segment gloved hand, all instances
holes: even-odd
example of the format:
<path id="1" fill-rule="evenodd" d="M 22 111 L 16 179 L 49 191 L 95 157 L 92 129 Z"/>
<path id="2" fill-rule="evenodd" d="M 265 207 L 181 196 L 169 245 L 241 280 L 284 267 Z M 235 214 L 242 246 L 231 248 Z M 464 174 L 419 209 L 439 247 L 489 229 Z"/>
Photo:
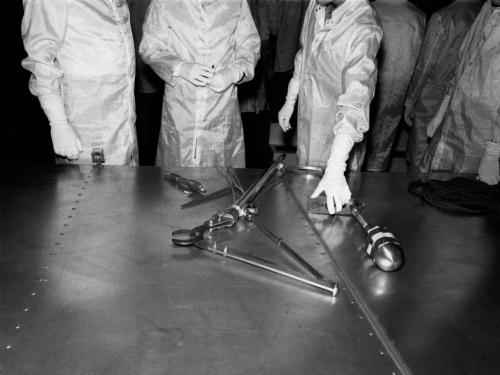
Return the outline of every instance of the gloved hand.
<path id="1" fill-rule="evenodd" d="M 196 63 L 182 62 L 174 68 L 174 75 L 179 76 L 196 86 L 205 86 L 210 83 L 214 75 L 214 69 L 205 65 Z"/>
<path id="2" fill-rule="evenodd" d="M 492 142 L 487 142 L 486 147 L 481 160 L 478 171 L 478 175 L 477 179 L 489 185 L 495 185 L 499 183 L 500 179 L 500 171 L 499 173 L 500 165 L 499 161 L 500 155 L 500 143 Z"/>
<path id="3" fill-rule="evenodd" d="M 54 151 L 57 155 L 68 158 L 69 159 L 74 160 L 79 158 L 79 153 L 83 151 L 82 145 L 80 139 L 71 126 L 68 122 L 59 122 L 57 123 L 51 123 L 51 134 Z"/>
<path id="4" fill-rule="evenodd" d="M 227 67 L 218 71 L 214 74 L 212 79 L 208 86 L 212 90 L 219 93 L 224 91 L 228 89 L 232 85 L 239 81 L 241 78 L 241 74 L 237 70 Z"/>
<path id="5" fill-rule="evenodd" d="M 39 96 L 40 103 L 49 121 L 51 128 L 51 135 L 54 151 L 57 155 L 71 159 L 79 159 L 79 153 L 83 151 L 80 139 L 68 122 L 62 97 L 57 93 L 47 93 Z"/>
<path id="6" fill-rule="evenodd" d="M 317 198 L 324 190 L 327 200 L 327 206 L 328 210 L 331 215 L 341 211 L 343 206 L 351 199 L 351 193 L 344 175 L 347 160 L 354 143 L 353 139 L 349 136 L 344 134 L 336 134 L 332 148 L 331 155 L 326 168 L 324 175 L 310 198 Z"/>
<path id="7" fill-rule="evenodd" d="M 287 95 L 285 103 L 282 107 L 278 113 L 278 121 L 281 128 L 285 132 L 291 129 L 290 123 L 290 119 L 294 111 L 295 105 L 297 99 L 299 88 L 299 83 L 296 78 L 292 78 L 289 83 L 288 88 Z"/>
<path id="8" fill-rule="evenodd" d="M 286 132 L 291 129 L 290 123 L 290 119 L 294 111 L 295 106 L 295 102 L 291 102 L 287 100 L 278 113 L 278 120 L 279 124 L 282 129 L 283 132 Z"/>

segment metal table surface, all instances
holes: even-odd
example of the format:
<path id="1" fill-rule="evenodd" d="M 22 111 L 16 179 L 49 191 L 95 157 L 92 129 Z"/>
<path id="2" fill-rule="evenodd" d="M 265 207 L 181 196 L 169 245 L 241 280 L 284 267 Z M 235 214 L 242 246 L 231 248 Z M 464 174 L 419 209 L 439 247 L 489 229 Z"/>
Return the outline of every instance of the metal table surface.
<path id="1" fill-rule="evenodd" d="M 335 299 L 285 278 L 196 249 L 173 247 L 170 236 L 173 229 L 194 227 L 230 201 L 228 196 L 182 212 L 179 208 L 185 196 L 161 178 L 161 169 L 144 167 L 17 165 L 1 165 L 0 344 L 0 373 L 11 374 L 390 374 L 491 374 L 500 372 L 500 263 L 500 221 L 498 217 L 459 217 L 433 209 L 406 192 L 406 186 L 415 176 L 403 174 L 354 174 L 350 178 L 353 195 L 367 203 L 363 214 L 373 223 L 386 225 L 400 238 L 408 261 L 400 271 L 391 274 L 377 270 L 361 249 L 363 238 L 361 228 L 352 218 L 306 215 L 304 202 L 318 181 L 314 175 L 288 173 L 279 185 L 267 192 L 261 204 L 260 219 L 328 277 L 341 283 L 340 293 Z M 216 233 L 219 242 L 288 269 L 293 269 L 276 247 L 249 223 L 240 221 L 234 228 Z M 225 186 L 225 182 L 214 169 L 179 170 L 181 174 L 203 181 L 210 191 Z M 260 173 L 242 169 L 237 172 L 245 185 Z"/>

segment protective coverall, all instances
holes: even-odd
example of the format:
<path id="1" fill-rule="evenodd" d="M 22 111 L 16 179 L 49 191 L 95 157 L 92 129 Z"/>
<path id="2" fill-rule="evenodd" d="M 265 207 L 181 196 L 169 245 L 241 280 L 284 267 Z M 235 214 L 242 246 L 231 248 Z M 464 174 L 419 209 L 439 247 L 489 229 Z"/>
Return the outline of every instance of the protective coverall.
<path id="1" fill-rule="evenodd" d="M 435 12 L 429 20 L 422 49 L 408 90 L 405 102 L 405 122 L 411 127 L 408 141 L 407 158 L 411 170 L 418 171 L 418 167 L 428 145 L 427 126 L 436 113 L 453 77 L 453 73 L 458 65 L 460 47 L 475 18 L 481 7 L 483 0 L 458 0 L 453 3 Z"/>
<path id="2" fill-rule="evenodd" d="M 43 108 L 52 126 L 62 123 L 69 124 L 80 139 L 83 151 L 76 163 L 91 163 L 91 148 L 103 148 L 106 164 L 131 165 L 137 162 L 135 123 L 134 85 L 135 70 L 134 47 L 129 21 L 129 12 L 125 0 L 23 0 L 24 14 L 22 25 L 22 35 L 27 55 L 21 65 L 32 73 L 29 85 L 30 91 L 39 98 Z"/>
<path id="3" fill-rule="evenodd" d="M 379 71 L 376 90 L 372 105 L 370 133 L 367 138 L 367 145 L 368 153 L 366 163 L 366 171 L 385 171 L 389 167 L 391 154 L 396 138 L 398 127 L 403 114 L 405 96 L 418 58 L 425 32 L 426 15 L 420 9 L 406 0 L 377 0 L 371 3 L 380 18 L 384 35 L 378 56 L 378 67 Z"/>
<path id="4" fill-rule="evenodd" d="M 202 87 L 194 85 L 181 77 L 175 75 L 175 70 L 178 65 L 185 62 L 201 64 L 214 67 L 216 71 L 229 68 L 237 72 L 242 78 L 238 83 L 249 81 L 253 78 L 255 65 L 259 57 L 260 40 L 246 0 L 232 0 L 228 1 L 216 0 L 153 0 L 146 16 L 143 38 L 140 47 L 141 56 L 166 83 L 162 116 L 162 123 L 157 156 L 157 164 L 166 167 L 182 166 L 186 167 L 224 165 L 239 167 L 245 167 L 245 157 L 241 119 L 239 111 L 236 86 L 232 84 L 222 92 L 214 92 L 209 85 Z"/>
<path id="5" fill-rule="evenodd" d="M 343 134 L 349 137 L 355 142 L 361 141 L 369 126 L 369 107 L 373 96 L 377 78 L 376 57 L 382 35 L 382 31 L 375 12 L 366 0 L 347 0 L 334 10 L 330 20 L 323 25 L 323 19 L 316 17 L 316 1 L 311 1 L 305 16 L 301 37 L 301 48 L 296 56 L 294 74 L 289 87 L 298 84 L 298 125 L 297 156 L 300 165 L 319 166 L 324 167 L 329 159 L 334 138 L 338 134 Z"/>
<path id="6" fill-rule="evenodd" d="M 500 144 L 500 7 L 493 7 L 488 0 L 483 6 L 474 22 L 461 47 L 459 65 L 456 71 L 453 85 L 450 92 L 450 100 L 439 126 L 432 137 L 431 142 L 423 158 L 422 163 L 424 170 L 444 170 L 456 173 L 476 173 L 484 154 L 486 146 L 490 141 Z M 496 171 L 498 176 L 498 155 L 496 155 Z"/>

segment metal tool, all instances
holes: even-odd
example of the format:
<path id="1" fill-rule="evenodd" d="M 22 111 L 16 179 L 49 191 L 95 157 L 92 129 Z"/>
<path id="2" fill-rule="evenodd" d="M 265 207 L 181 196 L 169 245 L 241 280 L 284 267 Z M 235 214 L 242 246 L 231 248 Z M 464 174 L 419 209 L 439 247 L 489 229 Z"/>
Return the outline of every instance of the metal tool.
<path id="1" fill-rule="evenodd" d="M 172 240 L 174 244 L 181 246 L 195 246 L 201 249 L 208 250 L 215 254 L 221 255 L 241 262 L 282 275 L 329 292 L 335 297 L 338 292 L 338 284 L 326 278 L 291 248 L 279 237 L 270 231 L 255 218 L 257 212 L 256 208 L 252 203 L 264 189 L 266 185 L 270 182 L 273 176 L 281 177 L 284 173 L 285 167 L 283 163 L 285 156 L 284 153 L 254 182 L 234 204 L 222 210 L 215 213 L 211 218 L 201 225 L 190 230 L 183 229 L 172 232 Z M 224 228 L 232 227 L 238 221 L 240 217 L 244 217 L 250 222 L 254 223 L 258 229 L 262 232 L 289 255 L 304 269 L 316 279 L 315 281 L 287 272 L 278 269 L 232 253 L 228 251 L 228 247 L 226 245 L 223 251 L 217 249 L 215 243 L 212 248 L 203 246 L 201 244 L 205 238 L 205 233 Z"/>
<path id="2" fill-rule="evenodd" d="M 305 278 L 299 275 L 284 271 L 274 267 L 266 265 L 239 255 L 235 255 L 233 250 L 226 246 L 221 249 L 217 247 L 216 242 L 210 247 L 206 247 L 199 244 L 194 245 L 201 250 L 206 250 L 214 254 L 218 255 L 247 264 L 251 265 L 255 267 L 269 271 L 292 279 L 328 292 L 332 294 L 332 297 L 336 297 L 338 293 L 339 285 L 335 282 L 324 279 L 323 282 L 319 282 Z"/>
<path id="3" fill-rule="evenodd" d="M 203 224 L 190 230 L 183 229 L 172 232 L 172 240 L 174 244 L 182 246 L 188 246 L 193 245 L 202 240 L 205 232 L 209 232 L 223 228 L 231 227 L 238 221 L 240 217 L 245 215 L 245 208 L 247 204 L 251 203 L 252 199 L 255 199 L 261 190 L 265 185 L 275 174 L 282 175 L 285 169 L 283 162 L 286 156 L 283 153 L 245 192 L 234 204 L 219 211 L 212 215 L 212 217 Z"/>
<path id="4" fill-rule="evenodd" d="M 252 223 L 265 235 L 269 238 L 279 247 L 285 250 L 285 252 L 289 255 L 304 269 L 315 278 L 321 282 L 320 284 L 316 283 L 313 284 L 310 280 L 289 276 L 295 279 L 306 283 L 332 292 L 334 298 L 337 294 L 339 285 L 335 282 L 326 278 L 288 245 L 284 241 L 283 239 L 272 232 L 270 230 L 257 220 L 256 216 L 257 210 L 253 207 L 247 207 L 246 212 L 245 219 Z"/>
<path id="5" fill-rule="evenodd" d="M 232 187 L 228 187 L 216 191 L 212 193 L 199 196 L 195 198 L 188 202 L 181 205 L 181 209 L 191 208 L 204 203 L 215 199 L 231 193 L 233 191 Z"/>
<path id="6" fill-rule="evenodd" d="M 218 198 L 231 193 L 234 201 L 240 196 L 244 193 L 244 191 L 235 173 L 233 168 L 227 166 L 225 174 L 217 169 L 227 181 L 229 185 L 229 187 L 221 189 L 209 194 L 203 194 L 205 195 L 198 194 L 198 196 L 193 199 L 185 204 L 181 205 L 181 209 L 191 208 L 204 203 Z"/>
<path id="7" fill-rule="evenodd" d="M 206 193 L 206 189 L 204 187 L 202 183 L 196 180 L 190 179 L 185 178 L 175 173 L 168 172 L 164 172 L 163 175 L 164 178 L 179 185 L 187 191 L 193 191 L 199 194 L 203 194 Z"/>
<path id="8" fill-rule="evenodd" d="M 377 226 L 373 226 L 367 222 L 365 218 L 361 214 L 360 208 L 358 202 L 352 199 L 348 203 L 348 205 L 352 214 L 357 220 L 360 223 L 368 237 L 368 242 L 366 248 L 366 252 L 377 266 L 384 271 L 395 271 L 402 267 L 404 263 L 404 254 L 403 249 L 393 234 L 383 227 Z"/>

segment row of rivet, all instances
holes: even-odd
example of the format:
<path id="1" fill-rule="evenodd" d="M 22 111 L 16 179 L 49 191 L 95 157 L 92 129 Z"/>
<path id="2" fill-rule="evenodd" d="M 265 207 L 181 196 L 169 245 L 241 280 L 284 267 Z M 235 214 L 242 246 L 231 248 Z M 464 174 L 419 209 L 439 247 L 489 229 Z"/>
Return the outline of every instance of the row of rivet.
<path id="1" fill-rule="evenodd" d="M 305 227 L 309 227 L 310 225 L 307 220 L 304 220 L 304 225 Z M 311 237 L 315 237 L 317 236 L 315 232 L 311 230 L 310 235 Z M 334 268 L 334 266 L 332 262 L 327 262 L 326 265 L 330 267 Z M 381 349 L 378 354 L 381 356 L 385 356 L 385 352 Z M 317 240 L 315 243 L 318 246 L 322 246 L 321 242 Z M 368 334 L 371 337 L 375 336 L 373 332 L 369 331 Z M 326 256 L 326 252 L 322 251 L 319 255 Z M 393 371 L 392 370 L 391 375 L 397 375 L 397 371 Z M 350 304 L 355 304 L 355 300 L 350 300 Z M 360 315 L 358 319 L 364 319 L 364 317 Z M 302 214 L 298 209 L 297 212 L 300 216 Z M 346 289 L 347 288 L 343 287 L 342 288 L 342 289 L 345 293 Z"/>
<path id="2" fill-rule="evenodd" d="M 42 283 L 48 281 L 48 279 L 40 276 L 35 276 L 34 279 L 38 282 Z M 71 208 L 72 211 L 75 211 L 78 207 L 79 202 L 80 204 L 80 199 L 74 200 L 74 204 Z M 84 180 L 83 183 L 84 185 L 80 187 L 80 190 L 86 190 L 85 185 L 89 183 L 89 180 Z M 22 328 L 21 322 L 15 325 L 15 330 L 18 331 Z M 9 350 L 13 348 L 13 344 L 9 343 L 10 344 L 5 345 L 5 349 Z M 28 313 L 30 310 L 30 306 L 23 307 L 23 312 Z M 54 243 L 54 247 L 57 247 L 63 244 L 58 240 Z M 34 297 L 38 295 L 38 291 L 33 291 L 29 294 Z M 48 264 L 44 264 L 43 269 L 45 273 L 49 268 Z M 49 257 L 53 257 L 55 255 L 54 250 L 49 253 Z M 65 232 L 60 232 L 59 235 L 61 237 L 65 235 Z M 64 223 L 63 227 L 69 227 L 69 223 Z M 67 218 L 71 220 L 73 217 L 73 215 L 68 215 Z M 84 195 L 80 192 L 77 197 L 81 197 Z M 87 179 L 93 177 L 90 175 L 86 175 Z"/>

